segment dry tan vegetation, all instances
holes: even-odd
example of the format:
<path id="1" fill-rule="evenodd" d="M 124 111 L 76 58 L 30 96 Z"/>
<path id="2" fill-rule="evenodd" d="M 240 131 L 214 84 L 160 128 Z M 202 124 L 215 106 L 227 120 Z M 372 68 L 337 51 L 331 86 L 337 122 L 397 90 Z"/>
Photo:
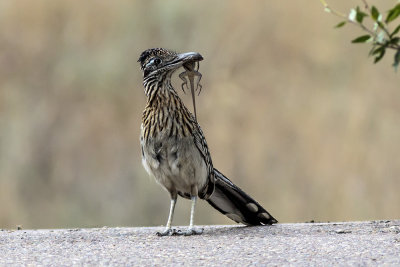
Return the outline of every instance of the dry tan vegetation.
<path id="1" fill-rule="evenodd" d="M 201 65 L 203 91 L 198 100 L 198 116 L 212 153 L 215 166 L 261 203 L 281 222 L 316 220 L 331 221 L 400 218 L 400 186 L 400 74 L 393 71 L 389 56 L 376 66 L 366 56 L 368 48 L 349 44 L 359 29 L 348 27 L 340 31 L 332 29 L 338 19 L 324 12 L 318 1 L 299 2 L 295 1 L 155 1 L 24 1 L 1 1 L 0 9 L 0 228 L 12 228 L 19 224 L 29 228 L 161 225 L 167 219 L 169 197 L 145 172 L 141 165 L 138 136 L 142 111 L 145 105 L 140 69 L 136 61 L 141 51 L 151 47 L 164 47 L 184 52 L 197 50 L 206 58 Z M 197 224 L 232 223 L 204 203 L 198 207 Z M 179 201 L 176 214 L 176 224 L 187 224 L 189 216 L 189 201 Z M 334 1 L 339 9 L 348 10 L 353 3 Z M 191 107 L 190 99 L 185 95 L 186 103 Z"/>

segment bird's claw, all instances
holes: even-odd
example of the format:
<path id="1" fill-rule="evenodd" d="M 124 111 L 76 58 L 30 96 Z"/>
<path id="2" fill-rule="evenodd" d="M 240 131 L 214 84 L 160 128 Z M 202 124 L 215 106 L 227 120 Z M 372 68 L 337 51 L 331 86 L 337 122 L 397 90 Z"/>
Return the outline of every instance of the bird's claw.
<path id="1" fill-rule="evenodd" d="M 203 233 L 204 229 L 202 228 L 190 228 L 185 231 L 178 230 L 176 233 L 178 235 L 190 236 L 193 235 L 199 235 Z"/>
<path id="2" fill-rule="evenodd" d="M 204 229 L 202 228 L 190 228 L 184 231 L 170 228 L 160 232 L 156 232 L 157 236 L 185 236 L 200 235 L 203 233 Z"/>
<path id="3" fill-rule="evenodd" d="M 161 237 L 162 236 L 169 236 L 178 235 L 178 231 L 174 230 L 176 229 L 169 228 L 167 229 L 162 232 L 157 232 L 156 234 Z"/>

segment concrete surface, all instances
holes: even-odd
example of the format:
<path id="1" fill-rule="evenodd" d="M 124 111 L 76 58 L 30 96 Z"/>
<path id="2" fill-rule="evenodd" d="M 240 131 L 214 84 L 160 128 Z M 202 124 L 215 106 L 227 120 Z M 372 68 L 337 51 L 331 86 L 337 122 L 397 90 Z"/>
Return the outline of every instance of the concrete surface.
<path id="1" fill-rule="evenodd" d="M 205 226 L 203 235 L 187 237 L 183 236 L 157 237 L 154 232 L 162 230 L 162 227 L 136 228 L 109 228 L 42 230 L 0 230 L 0 265 L 41 265 L 50 266 L 93 265 L 164 266 L 249 266 L 316 265 L 320 266 L 343 265 L 373 265 L 400 266 L 400 220 L 394 221 L 349 222 L 341 223 L 314 223 L 280 224 L 262 227 L 222 226 Z"/>

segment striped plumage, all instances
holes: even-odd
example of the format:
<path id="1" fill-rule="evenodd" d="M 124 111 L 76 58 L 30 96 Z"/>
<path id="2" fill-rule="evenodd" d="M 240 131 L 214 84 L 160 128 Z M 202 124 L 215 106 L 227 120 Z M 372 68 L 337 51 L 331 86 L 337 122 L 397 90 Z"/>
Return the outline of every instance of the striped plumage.
<path id="1" fill-rule="evenodd" d="M 207 168 L 208 182 L 204 189 L 199 192 L 201 198 L 208 198 L 213 190 L 214 178 L 212 161 L 208 149 L 206 141 L 200 127 L 192 114 L 186 107 L 171 84 L 171 75 L 176 68 L 168 71 L 159 70 L 152 72 L 145 76 L 143 82 L 145 89 L 145 93 L 148 99 L 146 107 L 143 113 L 142 122 L 142 127 L 143 131 L 142 142 L 146 143 L 151 138 L 156 138 L 156 135 L 162 135 L 179 140 L 183 138 L 192 137 L 195 145 L 200 152 L 206 164 Z M 166 60 L 166 56 L 174 55 L 174 53 L 164 49 L 153 49 L 151 55 L 161 57 Z M 190 198 L 190 195 L 186 192 L 177 192 L 183 197 Z"/>
<path id="2" fill-rule="evenodd" d="M 193 228 L 194 209 L 197 196 L 208 201 L 212 206 L 235 221 L 250 225 L 274 224 L 276 220 L 255 201 L 214 168 L 204 135 L 194 116 L 186 107 L 171 84 L 171 74 L 185 63 L 199 61 L 203 59 L 199 53 L 191 53 L 179 54 L 165 49 L 157 48 L 147 50 L 142 53 L 139 59 L 144 78 L 143 79 L 144 90 L 147 97 L 147 104 L 143 113 L 141 131 L 141 143 L 143 164 L 148 173 L 154 177 L 170 194 L 171 198 L 170 213 L 165 231 L 158 234 L 163 235 L 178 234 L 170 228 L 177 196 L 192 199 L 192 205 L 190 225 L 188 231 L 183 234 L 200 234 L 201 230 Z"/>

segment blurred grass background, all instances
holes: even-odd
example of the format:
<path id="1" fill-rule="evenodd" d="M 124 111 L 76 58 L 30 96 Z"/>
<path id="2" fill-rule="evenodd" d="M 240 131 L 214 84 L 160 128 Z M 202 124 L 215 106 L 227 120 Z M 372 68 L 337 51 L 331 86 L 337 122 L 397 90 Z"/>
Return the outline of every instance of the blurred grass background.
<path id="1" fill-rule="evenodd" d="M 199 121 L 207 138 L 215 166 L 261 203 L 281 222 L 362 220 L 400 218 L 400 186 L 400 74 L 393 71 L 391 54 L 376 66 L 367 56 L 368 46 L 350 44 L 350 40 L 363 33 L 356 27 L 333 30 L 339 20 L 325 12 L 319 1 L 300 2 L 294 1 L 118 1 L 0 1 L 0 228 L 12 228 L 20 224 L 25 228 L 162 225 L 168 217 L 169 197 L 145 172 L 141 165 L 139 142 L 140 115 L 146 103 L 137 58 L 143 50 L 153 47 L 163 47 L 182 52 L 198 51 L 206 58 L 201 64 L 203 92 L 197 100 Z M 196 224 L 216 224 L 233 223 L 201 201 L 197 211 Z M 188 224 L 190 202 L 178 201 L 175 224 Z M 360 2 L 337 0 L 329 4 L 345 12 Z M 393 1 L 374 1 L 378 6 L 391 5 Z M 188 106 L 192 108 L 189 96 L 184 96 Z M 181 82 L 175 77 L 176 87 Z"/>

